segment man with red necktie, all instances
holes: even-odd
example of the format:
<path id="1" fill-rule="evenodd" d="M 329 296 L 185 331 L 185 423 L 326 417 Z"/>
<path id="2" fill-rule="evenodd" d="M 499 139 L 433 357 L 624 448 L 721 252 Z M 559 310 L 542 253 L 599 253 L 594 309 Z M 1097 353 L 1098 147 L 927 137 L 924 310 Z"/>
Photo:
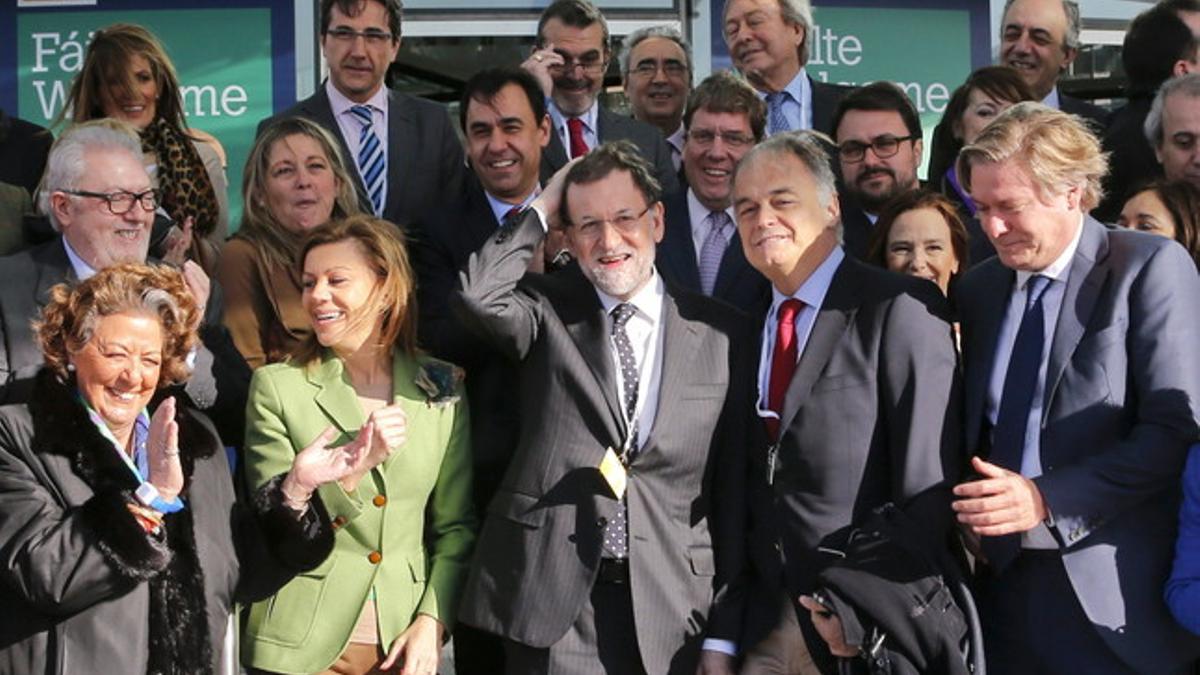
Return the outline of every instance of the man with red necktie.
<path id="1" fill-rule="evenodd" d="M 655 177 L 666 194 L 677 189 L 678 181 L 670 150 L 660 132 L 655 126 L 606 110 L 598 100 L 612 54 L 608 24 L 598 8 L 587 0 L 557 0 L 548 5 L 539 19 L 534 50 L 520 66 L 537 78 L 545 94 L 552 125 L 551 141 L 542 155 L 541 178 L 544 183 L 570 160 L 583 155 L 601 143 L 626 139 L 634 143 L 642 157 L 653 165 Z"/>
<path id="2" fill-rule="evenodd" d="M 772 301 L 763 326 L 758 375 L 758 414 L 763 421 L 761 450 L 753 450 L 750 555 L 758 578 L 743 645 L 746 655 L 745 672 L 790 673 L 833 672 L 834 660 L 813 626 L 826 610 L 818 605 L 812 615 L 800 598 L 813 592 L 817 574 L 830 560 L 822 551 L 841 547 L 846 531 L 888 501 L 902 505 L 907 499 L 958 476 L 959 452 L 956 354 L 937 287 L 925 281 L 899 276 L 864 264 L 845 254 L 840 244 L 840 213 L 830 161 L 818 136 L 810 131 L 772 137 L 745 155 L 734 176 L 733 207 L 746 259 L 772 283 Z M 948 496 L 944 528 L 951 530 Z"/>

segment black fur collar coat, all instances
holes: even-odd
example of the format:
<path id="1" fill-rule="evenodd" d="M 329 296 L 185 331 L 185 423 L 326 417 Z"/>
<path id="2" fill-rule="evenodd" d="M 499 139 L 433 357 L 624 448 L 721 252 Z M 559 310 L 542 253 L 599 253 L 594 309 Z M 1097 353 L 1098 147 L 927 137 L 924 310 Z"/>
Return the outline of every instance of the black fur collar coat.
<path id="1" fill-rule="evenodd" d="M 277 478 L 239 505 L 225 452 L 209 420 L 181 405 L 177 407 L 187 509 L 167 516 L 165 532 L 148 536 L 125 509 L 137 486 L 135 478 L 107 440 L 94 427 L 76 397 L 74 385 L 44 371 L 38 377 L 29 404 L 0 407 L 0 672 L 37 674 L 87 672 L 170 674 L 213 673 L 219 660 L 223 635 L 234 601 L 258 600 L 273 593 L 296 573 L 316 566 L 332 551 L 333 535 L 327 514 L 316 497 L 303 518 L 297 519 L 282 505 Z"/>

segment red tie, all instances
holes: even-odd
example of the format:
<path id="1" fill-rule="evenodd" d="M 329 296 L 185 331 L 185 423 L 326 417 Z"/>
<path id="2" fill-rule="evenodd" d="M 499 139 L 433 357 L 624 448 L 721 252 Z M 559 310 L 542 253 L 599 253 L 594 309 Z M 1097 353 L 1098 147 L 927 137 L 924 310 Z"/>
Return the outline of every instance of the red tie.
<path id="1" fill-rule="evenodd" d="M 578 118 L 569 118 L 567 122 L 570 144 L 570 155 L 572 159 L 585 155 L 589 150 L 588 146 L 583 136 L 584 126 L 582 120 Z"/>
<path id="2" fill-rule="evenodd" d="M 795 369 L 798 353 L 795 331 L 795 318 L 804 305 L 801 301 L 793 298 L 783 302 L 779 308 L 778 321 L 769 379 L 768 408 L 781 416 L 784 399 Z M 772 442 L 778 441 L 780 430 L 780 418 L 764 418 Z"/>

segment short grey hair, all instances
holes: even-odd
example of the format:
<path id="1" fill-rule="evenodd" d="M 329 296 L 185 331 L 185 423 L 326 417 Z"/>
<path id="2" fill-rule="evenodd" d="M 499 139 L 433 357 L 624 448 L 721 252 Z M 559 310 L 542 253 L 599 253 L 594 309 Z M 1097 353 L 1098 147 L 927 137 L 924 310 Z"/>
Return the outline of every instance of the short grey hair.
<path id="1" fill-rule="evenodd" d="M 656 25 L 640 28 L 632 33 L 624 40 L 619 60 L 622 79 L 626 79 L 629 73 L 631 56 L 633 51 L 641 42 L 651 38 L 661 38 L 669 40 L 677 44 L 682 49 L 690 81 L 693 70 L 692 56 L 690 46 L 678 29 L 668 25 Z"/>
<path id="2" fill-rule="evenodd" d="M 802 130 L 776 134 L 752 148 L 739 162 L 734 170 L 732 181 L 736 182 L 738 173 L 751 162 L 757 160 L 760 155 L 791 155 L 800 161 L 814 178 L 819 202 L 822 207 L 828 207 L 837 196 L 836 179 L 832 167 L 828 148 L 833 147 L 833 141 L 826 135 L 820 132 L 809 130 Z"/>
<path id="3" fill-rule="evenodd" d="M 803 67 L 807 62 L 814 21 L 810 0 L 777 0 L 782 18 L 787 22 L 801 26 L 804 30 L 804 39 L 798 47 L 799 62 Z M 722 18 L 723 23 L 732 0 L 725 0 Z"/>
<path id="4" fill-rule="evenodd" d="M 1168 80 L 1161 85 L 1153 101 L 1144 123 L 1144 133 L 1151 146 L 1155 148 L 1160 147 L 1164 139 L 1163 118 L 1166 98 L 1173 94 L 1179 94 L 1195 99 L 1200 99 L 1200 73 L 1189 73 Z"/>
<path id="5" fill-rule="evenodd" d="M 1066 32 L 1064 36 L 1064 46 L 1068 48 L 1078 50 L 1080 46 L 1081 20 L 1081 13 L 1078 3 L 1074 0 L 1060 0 L 1066 19 Z M 1002 15 L 1006 16 L 1009 9 L 1016 0 L 1006 0 Z M 1001 21 L 1001 36 L 1003 34 L 1005 22 Z"/>
<path id="6" fill-rule="evenodd" d="M 54 191 L 77 189 L 87 169 L 85 158 L 88 151 L 127 152 L 141 164 L 143 151 L 139 136 L 135 128 L 127 123 L 109 118 L 104 118 L 75 124 L 65 130 L 53 144 L 48 157 L 45 171 L 38 192 L 38 209 L 46 215 L 55 231 L 61 231 L 61 226 L 50 205 L 50 196 Z"/>

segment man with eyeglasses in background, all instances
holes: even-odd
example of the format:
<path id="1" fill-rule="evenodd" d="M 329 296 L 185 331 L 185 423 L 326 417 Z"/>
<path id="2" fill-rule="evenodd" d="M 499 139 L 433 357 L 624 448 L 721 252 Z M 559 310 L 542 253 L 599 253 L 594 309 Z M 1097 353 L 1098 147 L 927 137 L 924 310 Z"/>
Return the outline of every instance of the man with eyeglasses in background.
<path id="1" fill-rule="evenodd" d="M 874 224 L 883 207 L 891 198 L 920 188 L 917 173 L 922 155 L 922 131 L 917 111 L 903 91 L 892 83 L 880 81 L 853 90 L 839 104 L 834 117 L 834 137 L 843 185 L 840 197 L 844 249 L 860 260 L 866 258 Z"/>
<path id="2" fill-rule="evenodd" d="M 608 24 L 601 12 L 589 0 L 557 0 L 546 7 L 539 19 L 534 50 L 520 66 L 536 76 L 546 97 L 552 124 L 551 140 L 543 154 L 540 177 L 544 183 L 571 159 L 581 156 L 601 143 L 618 140 L 630 140 L 653 167 L 655 176 L 664 190 L 673 191 L 678 183 L 670 152 L 659 130 L 648 124 L 613 113 L 600 105 L 598 99 L 611 56 L 611 42 Z"/>
<path id="3" fill-rule="evenodd" d="M 384 82 L 387 68 L 396 58 L 401 42 L 401 6 L 399 0 L 322 0 L 320 8 L 322 51 L 329 68 L 329 77 L 310 97 L 259 125 L 259 132 L 273 119 L 296 116 L 312 119 L 339 138 L 344 159 L 357 170 L 352 173 L 362 209 L 402 227 L 411 238 L 420 241 L 422 227 L 433 226 L 447 201 L 458 196 L 465 173 L 464 152 L 445 109 L 441 105 L 386 88 Z"/>
<path id="4" fill-rule="evenodd" d="M 44 359 L 32 329 L 31 322 L 39 317 L 53 285 L 85 280 L 99 270 L 118 264 L 147 262 L 157 196 L 143 164 L 141 144 L 133 128 L 114 128 L 110 119 L 75 124 L 60 136 L 50 151 L 38 204 L 60 237 L 0 259 L 0 403 L 23 402 L 33 378 Z M 210 415 L 226 445 L 239 446 L 244 430 L 244 410 L 251 372 L 222 324 L 222 309 L 219 289 L 195 262 L 187 261 L 182 265 L 182 274 L 201 311 L 200 342 L 194 353 L 192 374 L 183 388 L 192 405 Z"/>
<path id="5" fill-rule="evenodd" d="M 711 75 L 699 84 L 690 97 L 683 119 L 686 130 L 683 169 L 688 186 L 677 193 L 663 197 L 666 208 L 664 239 L 658 246 L 658 268 L 665 279 L 685 288 L 723 300 L 751 314 L 756 314 L 765 308 L 769 295 L 769 282 L 747 262 L 737 235 L 730 198 L 733 171 L 739 161 L 764 135 L 766 106 L 750 86 L 731 73 L 722 71 Z"/>
<path id="6" fill-rule="evenodd" d="M 689 45 L 677 29 L 669 26 L 651 26 L 637 30 L 626 38 L 621 56 L 621 69 L 625 93 L 629 101 L 634 118 L 657 127 L 662 133 L 670 151 L 674 168 L 679 171 L 682 161 L 684 135 L 683 116 L 692 82 L 692 65 Z"/>

